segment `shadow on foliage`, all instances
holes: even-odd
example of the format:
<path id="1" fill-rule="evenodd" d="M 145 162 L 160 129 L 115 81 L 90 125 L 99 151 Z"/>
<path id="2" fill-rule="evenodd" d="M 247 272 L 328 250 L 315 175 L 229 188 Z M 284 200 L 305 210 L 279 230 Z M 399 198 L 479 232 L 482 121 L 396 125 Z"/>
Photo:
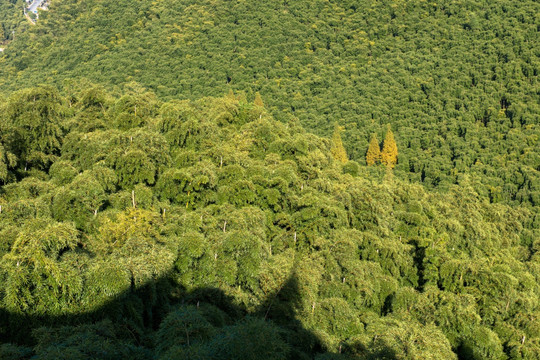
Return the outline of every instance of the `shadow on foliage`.
<path id="1" fill-rule="evenodd" d="M 325 351 L 319 338 L 313 333 L 303 327 L 297 316 L 302 300 L 297 279 L 294 273 L 279 291 L 268 296 L 257 309 L 249 311 L 231 296 L 217 288 L 199 288 L 189 291 L 176 283 L 172 276 L 162 277 L 138 287 L 133 286 L 101 307 L 81 314 L 47 315 L 35 315 L 15 313 L 0 309 L 0 358 L 5 359 L 61 359 L 82 358 L 105 359 L 125 358 L 138 359 L 304 359 L 396 359 L 396 353 L 384 344 L 376 349 L 367 349 L 360 344 L 344 345 L 342 353 L 330 353 Z"/>

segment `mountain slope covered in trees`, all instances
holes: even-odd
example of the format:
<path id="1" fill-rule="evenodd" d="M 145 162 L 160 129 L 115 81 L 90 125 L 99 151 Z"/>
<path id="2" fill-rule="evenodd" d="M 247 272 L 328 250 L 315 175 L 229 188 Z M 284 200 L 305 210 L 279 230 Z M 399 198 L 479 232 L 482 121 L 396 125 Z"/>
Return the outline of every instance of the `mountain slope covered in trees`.
<path id="1" fill-rule="evenodd" d="M 391 125 L 398 141 L 400 158 L 395 173 L 401 178 L 445 189 L 465 173 L 472 176 L 476 191 L 496 202 L 540 204 L 538 143 L 540 106 L 538 93 L 539 51 L 538 33 L 540 6 L 537 1 L 508 1 L 464 0 L 435 3 L 421 0 L 407 1 L 237 1 L 201 0 L 179 1 L 77 0 L 53 1 L 50 11 L 43 14 L 38 25 L 10 47 L 0 62 L 0 87 L 11 90 L 44 82 L 66 88 L 68 79 L 88 78 L 112 88 L 134 80 L 153 90 L 161 98 L 195 99 L 206 96 L 220 96 L 229 90 L 261 93 L 270 112 L 282 122 L 296 116 L 305 128 L 320 135 L 329 136 L 336 121 L 345 127 L 343 139 L 350 157 L 362 164 L 372 133 L 383 136 L 387 125 Z"/>
<path id="2" fill-rule="evenodd" d="M 34 27 L 20 21 L 20 2 L 0 0 L 0 26 L 9 41 L 11 28 L 18 31 L 0 58 L 0 359 L 8 359 L 460 359 L 540 359 L 540 122 L 539 55 L 540 5 L 534 0 L 377 1 L 329 0 L 300 1 L 146 0 L 54 0 Z"/>
<path id="3" fill-rule="evenodd" d="M 8 41 L 13 40 L 14 35 L 18 34 L 26 30 L 28 26 L 28 22 L 23 16 L 23 8 L 26 3 L 22 0 L 2 0 L 0 3 L 0 45 L 1 45 Z"/>

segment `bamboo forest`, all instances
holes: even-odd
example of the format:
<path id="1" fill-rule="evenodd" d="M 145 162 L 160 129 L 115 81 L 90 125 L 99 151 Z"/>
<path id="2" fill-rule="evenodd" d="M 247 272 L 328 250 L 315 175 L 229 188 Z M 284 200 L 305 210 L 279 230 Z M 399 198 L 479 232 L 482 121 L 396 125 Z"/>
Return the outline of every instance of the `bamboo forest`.
<path id="1" fill-rule="evenodd" d="M 540 351 L 540 3 L 535 0 L 134 0 L 50 0 L 31 19 L 26 11 L 37 4 L 20 0 L 0 0 L 0 359 L 309 360 L 539 360 Z"/>

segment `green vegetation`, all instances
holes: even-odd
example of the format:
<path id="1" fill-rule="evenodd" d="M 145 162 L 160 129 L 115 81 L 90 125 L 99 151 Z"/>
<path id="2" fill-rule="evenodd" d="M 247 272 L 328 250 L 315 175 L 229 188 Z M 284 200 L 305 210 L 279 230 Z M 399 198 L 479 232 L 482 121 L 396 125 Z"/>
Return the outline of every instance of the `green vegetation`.
<path id="1" fill-rule="evenodd" d="M 0 3 L 0 45 L 12 40 L 14 35 L 16 36 L 26 30 L 28 22 L 23 16 L 23 8 L 27 4 L 22 0 L 2 0 Z"/>
<path id="2" fill-rule="evenodd" d="M 0 347 L 2 358 L 24 358 L 33 354 L 39 359 L 84 357 L 101 358 L 232 359 L 365 358 L 442 359 L 463 358 L 486 359 L 530 359 L 540 356 L 540 289 L 539 268 L 540 217 L 526 207 L 492 204 L 477 193 L 466 176 L 446 193 L 427 192 L 421 185 L 409 184 L 387 174 L 373 179 L 372 170 L 350 161 L 345 165 L 331 155 L 332 142 L 306 132 L 294 121 L 286 124 L 273 120 L 263 107 L 230 94 L 222 98 L 161 102 L 150 92 L 131 84 L 118 99 L 93 84 L 82 84 L 65 98 L 52 88 L 40 87 L 13 93 L 1 109 L 4 172 L 0 216 L 1 338 L 9 342 Z"/>
<path id="3" fill-rule="evenodd" d="M 347 163 L 348 159 L 345 149 L 342 142 L 341 134 L 344 128 L 336 124 L 333 136 L 331 142 L 332 142 L 330 150 L 333 158 L 338 161 L 344 164 Z"/>
<path id="4" fill-rule="evenodd" d="M 540 359 L 540 142 L 539 53 L 540 4 L 533 0 L 380 1 L 324 0 L 305 1 L 143 0 L 54 0 L 33 27 L 22 16 L 23 2 L 0 0 L 0 42 L 10 42 L 0 57 L 0 359 L 470 359 Z"/>
<path id="5" fill-rule="evenodd" d="M 394 171 L 396 176 L 446 190 L 463 175 L 470 175 L 475 190 L 496 202 L 540 204 L 538 145 L 540 104 L 538 94 L 538 74 L 540 70 L 538 32 L 540 6 L 535 0 L 463 0 L 446 2 L 412 1 L 281 1 L 267 0 L 257 1 L 191 0 L 185 1 L 71 0 L 53 1 L 49 11 L 42 14 L 38 25 L 21 35 L 21 41 L 11 45 L 0 63 L 0 88 L 13 90 L 51 82 L 64 90 L 67 80 L 87 78 L 110 89 L 135 81 L 152 90 L 162 99 L 196 99 L 207 96 L 221 96 L 230 90 L 246 92 L 250 97 L 259 91 L 267 108 L 276 119 L 286 122 L 295 116 L 307 130 L 326 137 L 331 137 L 335 121 L 346 128 L 342 136 L 349 158 L 363 164 L 371 135 L 375 133 L 382 139 L 389 123 L 394 131 L 400 154 Z"/>

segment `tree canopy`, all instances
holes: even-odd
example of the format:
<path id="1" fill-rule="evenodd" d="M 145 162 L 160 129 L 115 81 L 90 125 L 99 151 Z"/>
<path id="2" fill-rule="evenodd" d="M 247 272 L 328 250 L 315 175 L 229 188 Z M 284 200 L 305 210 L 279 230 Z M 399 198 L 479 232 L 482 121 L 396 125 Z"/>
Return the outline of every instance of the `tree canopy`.
<path id="1" fill-rule="evenodd" d="M 492 202 L 539 204 L 538 151 L 540 103 L 537 94 L 539 65 L 537 33 L 538 2 L 531 0 L 461 0 L 443 4 L 421 0 L 360 2 L 356 1 L 230 1 L 216 0 L 164 1 L 92 0 L 52 0 L 48 11 L 43 11 L 37 25 L 18 32 L 17 41 L 9 43 L 0 59 L 0 89 L 10 91 L 43 83 L 54 84 L 67 94 L 74 83 L 89 79 L 121 95 L 122 85 L 135 81 L 153 90 L 160 99 L 194 100 L 207 96 L 220 96 L 230 91 L 252 97 L 259 92 L 268 111 L 278 120 L 285 122 L 295 118 L 309 131 L 330 138 L 336 121 L 345 128 L 342 137 L 349 159 L 365 165 L 365 153 L 373 132 L 383 139 L 388 123 L 392 127 L 400 156 L 393 175 L 430 187 L 445 190 L 464 176 L 469 176 L 476 191 L 489 196 Z M 142 120 L 133 107 L 116 120 L 130 126 Z M 0 0 L 10 17 L 22 7 L 7 0 Z M 5 28 L 9 22 L 0 19 Z"/>
<path id="2" fill-rule="evenodd" d="M 56 140 L 22 144 L 4 141 L 5 150 L 24 158 L 28 152 L 18 150 L 23 145 L 50 155 L 48 163 L 18 161 L 10 165 L 0 198 L 0 324 L 0 354 L 6 358 L 24 358 L 121 357 L 173 359 L 288 358 L 428 358 L 527 359 L 540 356 L 538 250 L 540 229 L 539 216 L 528 207 L 488 202 L 466 178 L 445 192 L 436 192 L 392 176 L 374 176 L 378 170 L 333 158 L 334 141 L 311 134 L 294 122 L 280 123 L 252 100 L 228 96 L 190 101 L 135 101 L 141 121 L 127 126 L 117 120 L 125 115 L 126 98 L 103 93 L 90 101 L 86 91 L 60 96 L 55 89 L 43 87 L 16 92 L 2 105 L 1 120 L 15 133 L 30 131 Z M 33 131 L 32 123 L 62 131 Z M 48 109 L 46 118 L 35 117 L 37 109 Z M 102 342 L 107 345 L 106 357 L 100 349 Z M 155 99 L 145 89 L 143 99 Z"/>
<path id="3" fill-rule="evenodd" d="M 532 0 L 379 1 L 323 0 L 304 1 L 146 0 L 51 0 L 49 10 L 41 12 L 36 25 L 31 27 L 22 15 L 23 0 L 0 0 L 0 103 L 0 359 L 8 359 L 448 359 L 540 359 L 540 193 L 539 2 Z"/>

